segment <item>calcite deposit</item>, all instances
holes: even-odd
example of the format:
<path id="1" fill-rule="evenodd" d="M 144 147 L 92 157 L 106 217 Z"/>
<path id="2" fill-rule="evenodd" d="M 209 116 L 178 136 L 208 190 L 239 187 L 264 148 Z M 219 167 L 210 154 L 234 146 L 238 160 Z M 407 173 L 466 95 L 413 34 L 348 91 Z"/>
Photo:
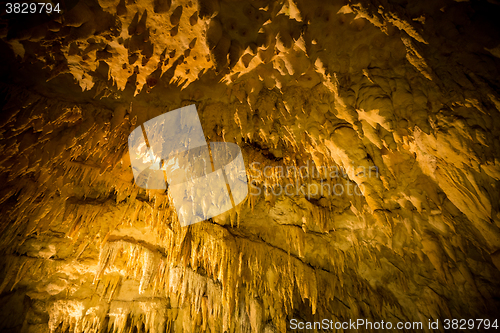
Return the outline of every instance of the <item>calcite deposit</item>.
<path id="1" fill-rule="evenodd" d="M 65 0 L 61 14 L 6 14 L 3 6 L 0 21 L 0 328 L 1 332 L 292 332 L 291 320 L 344 322 L 361 318 L 375 322 L 423 322 L 423 328 L 405 331 L 431 332 L 427 323 L 449 319 L 499 319 L 500 303 L 500 34 L 498 1 L 316 0 Z M 249 195 L 236 208 L 202 222 L 181 228 L 167 190 L 147 190 L 135 185 L 127 139 L 132 130 L 163 113 L 192 104 L 196 106 L 207 142 L 231 142 L 240 146 L 249 182 Z"/>

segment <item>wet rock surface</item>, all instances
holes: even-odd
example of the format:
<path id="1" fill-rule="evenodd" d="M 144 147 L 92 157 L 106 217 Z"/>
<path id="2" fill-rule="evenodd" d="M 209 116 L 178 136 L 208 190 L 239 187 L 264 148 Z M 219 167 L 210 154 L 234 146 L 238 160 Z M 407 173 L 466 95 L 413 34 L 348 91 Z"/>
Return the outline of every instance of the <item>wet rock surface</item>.
<path id="1" fill-rule="evenodd" d="M 0 252 L 1 331 L 17 332 L 93 331 L 208 332 L 283 332 L 289 329 L 289 320 L 344 320 L 364 318 L 374 321 L 422 321 L 450 318 L 495 318 L 498 314 L 500 291 L 499 139 L 500 131 L 500 43 L 497 2 L 338 1 L 328 5 L 321 1 L 93 1 L 79 1 L 67 12 L 32 27 L 19 25 L 4 15 L 1 19 L 0 113 Z M 181 228 L 166 191 L 143 190 L 134 184 L 127 143 L 129 133 L 142 123 L 168 111 L 195 103 L 207 141 L 236 142 L 242 150 L 253 194 L 235 209 L 213 219 Z M 279 174 L 279 170 L 314 166 L 321 171 L 314 176 Z M 277 196 L 277 188 L 296 183 L 303 190 Z"/>

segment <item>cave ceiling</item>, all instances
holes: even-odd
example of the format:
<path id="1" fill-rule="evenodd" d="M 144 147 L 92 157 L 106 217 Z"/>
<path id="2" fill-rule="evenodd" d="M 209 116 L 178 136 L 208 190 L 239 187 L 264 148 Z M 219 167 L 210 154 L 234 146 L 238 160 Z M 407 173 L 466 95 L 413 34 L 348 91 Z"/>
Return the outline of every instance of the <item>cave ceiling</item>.
<path id="1" fill-rule="evenodd" d="M 348 0 L 344 1 L 266 0 L 244 1 L 216 0 L 77 0 L 61 2 L 61 13 L 7 14 L 4 7 L 0 20 L 0 331 L 5 332 L 292 332 L 291 319 L 309 323 L 325 319 L 342 322 L 361 318 L 373 321 L 422 322 L 450 319 L 499 319 L 500 297 L 500 72 L 500 4 L 496 1 L 426 1 Z M 248 182 L 248 195 L 231 210 L 183 227 L 172 202 L 172 189 L 145 189 L 137 185 L 130 161 L 136 158 L 129 146 L 130 133 L 152 119 L 194 104 L 206 141 L 234 143 L 240 149 Z"/>

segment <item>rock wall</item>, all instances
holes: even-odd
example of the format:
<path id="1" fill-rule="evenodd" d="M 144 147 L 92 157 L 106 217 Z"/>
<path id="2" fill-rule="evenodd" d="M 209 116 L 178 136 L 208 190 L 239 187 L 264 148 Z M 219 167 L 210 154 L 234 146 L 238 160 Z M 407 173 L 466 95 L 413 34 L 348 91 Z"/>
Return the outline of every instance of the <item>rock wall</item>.
<path id="1" fill-rule="evenodd" d="M 1 69 L 0 162 L 0 305 L 0 329 L 6 332 L 286 332 L 293 317 L 303 321 L 323 320 L 420 321 L 428 332 L 427 320 L 496 318 L 500 304 L 500 217 L 499 213 L 500 51 L 499 3 L 492 1 L 331 1 L 266 1 L 83 0 L 66 3 L 69 11 L 37 20 L 3 15 L 0 24 Z M 127 144 L 128 134 L 140 124 L 163 113 L 190 104 L 196 104 L 207 140 L 234 142 L 242 148 L 252 192 L 236 210 L 188 227 L 180 227 L 166 191 L 144 190 L 134 184 Z M 290 183 L 295 193 L 278 195 Z M 283 174 L 287 168 L 309 172 Z"/>

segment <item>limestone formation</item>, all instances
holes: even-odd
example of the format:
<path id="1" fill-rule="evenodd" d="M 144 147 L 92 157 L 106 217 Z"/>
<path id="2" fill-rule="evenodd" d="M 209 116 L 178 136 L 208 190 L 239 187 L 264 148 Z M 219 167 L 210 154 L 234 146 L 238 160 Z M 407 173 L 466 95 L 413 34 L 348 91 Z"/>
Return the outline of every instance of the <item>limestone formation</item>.
<path id="1" fill-rule="evenodd" d="M 309 323 L 325 319 L 342 322 L 361 318 L 375 322 L 423 322 L 423 328 L 405 331 L 430 332 L 427 322 L 447 319 L 500 319 L 500 53 L 499 1 L 315 0 L 77 0 L 63 2 L 61 14 L 2 14 L 0 18 L 0 148 L 0 331 L 5 332 L 292 332 L 291 319 Z M 224 141 L 239 144 L 245 161 L 250 194 L 235 210 L 187 227 L 181 227 L 166 190 L 144 190 L 134 183 L 127 140 L 133 129 L 160 114 L 195 103 L 207 142 Z"/>

